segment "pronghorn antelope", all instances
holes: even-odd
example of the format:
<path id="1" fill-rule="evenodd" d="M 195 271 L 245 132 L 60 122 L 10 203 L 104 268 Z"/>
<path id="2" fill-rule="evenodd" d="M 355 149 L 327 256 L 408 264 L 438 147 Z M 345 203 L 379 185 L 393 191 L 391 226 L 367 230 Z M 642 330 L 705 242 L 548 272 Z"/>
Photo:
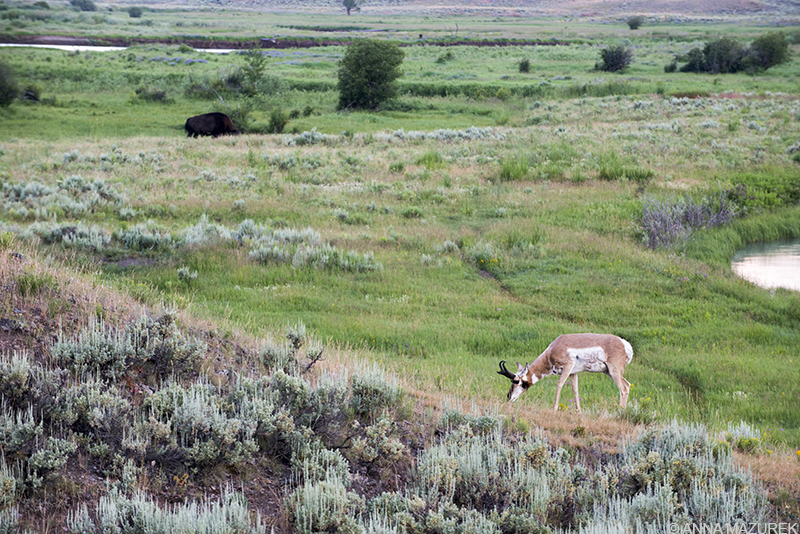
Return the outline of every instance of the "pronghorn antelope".
<path id="1" fill-rule="evenodd" d="M 626 407 L 631 383 L 623 378 L 624 367 L 631 362 L 633 351 L 629 341 L 613 335 L 585 333 L 562 335 L 555 339 L 539 357 L 526 366 L 517 363 L 518 368 L 516 374 L 509 372 L 505 365 L 505 361 L 501 361 L 498 373 L 510 379 L 512 384 L 508 394 L 508 401 L 513 402 L 532 385 L 544 377 L 550 375 L 559 374 L 554 411 L 558 410 L 561 391 L 566 381 L 570 378 L 578 413 L 581 413 L 577 374 L 582 371 L 606 373 L 613 379 L 620 392 L 620 408 Z"/>

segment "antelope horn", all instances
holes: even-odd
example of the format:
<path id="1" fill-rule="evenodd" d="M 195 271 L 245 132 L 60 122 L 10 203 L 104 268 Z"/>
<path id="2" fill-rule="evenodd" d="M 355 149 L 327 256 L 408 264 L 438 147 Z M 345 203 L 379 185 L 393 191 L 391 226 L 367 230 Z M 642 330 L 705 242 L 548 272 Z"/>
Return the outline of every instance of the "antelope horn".
<path id="1" fill-rule="evenodd" d="M 499 365 L 501 370 L 501 371 L 496 372 L 512 380 L 516 378 L 516 376 L 507 370 L 506 366 L 505 365 L 505 361 L 501 361 Z"/>

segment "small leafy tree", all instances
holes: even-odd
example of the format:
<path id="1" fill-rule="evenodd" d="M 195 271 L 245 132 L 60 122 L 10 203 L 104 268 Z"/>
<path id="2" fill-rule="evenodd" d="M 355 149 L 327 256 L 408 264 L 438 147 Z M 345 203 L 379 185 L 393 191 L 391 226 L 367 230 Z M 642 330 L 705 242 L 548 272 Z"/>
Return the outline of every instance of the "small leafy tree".
<path id="1" fill-rule="evenodd" d="M 526 58 L 519 62 L 519 72 L 522 73 L 529 73 L 530 71 L 530 60 Z"/>
<path id="2" fill-rule="evenodd" d="M 16 80 L 10 67 L 0 62 L 0 107 L 8 107 L 14 99 L 18 96 L 19 88 Z"/>
<path id="3" fill-rule="evenodd" d="M 244 52 L 244 56 L 246 64 L 242 71 L 243 74 L 247 83 L 255 88 L 262 79 L 267 65 L 266 58 L 259 49 L 250 49 Z"/>
<path id="4" fill-rule="evenodd" d="M 611 72 L 616 72 L 625 70 L 630 64 L 632 60 L 632 54 L 631 50 L 622 45 L 617 45 L 601 50 L 601 62 L 595 65 L 596 70 Z"/>
<path id="5" fill-rule="evenodd" d="M 360 2 L 357 0 L 343 0 L 343 6 L 345 7 L 348 16 L 351 15 L 351 10 L 355 9 L 355 10 L 360 12 Z"/>
<path id="6" fill-rule="evenodd" d="M 70 4 L 75 7 L 81 11 L 96 11 L 97 9 L 95 4 L 93 0 L 70 0 Z"/>
<path id="7" fill-rule="evenodd" d="M 766 69 L 784 62 L 788 61 L 790 55 L 789 44 L 783 32 L 773 32 L 757 38 L 752 42 L 746 60 L 747 66 L 753 69 Z"/>
<path id="8" fill-rule="evenodd" d="M 404 52 L 395 44 L 386 42 L 370 40 L 362 40 L 349 45 L 339 65 L 338 78 L 338 89 L 340 93 L 338 109 L 358 108 L 373 109 L 383 102 L 395 97 L 397 92 L 395 81 L 401 74 L 399 69 L 404 57 Z"/>
<path id="9" fill-rule="evenodd" d="M 644 22 L 644 17 L 639 15 L 630 17 L 627 21 L 628 26 L 632 30 L 636 30 L 640 28 Z"/>
<path id="10" fill-rule="evenodd" d="M 130 18 L 141 18 L 143 14 L 143 10 L 141 7 L 133 6 L 128 9 L 128 13 Z"/>

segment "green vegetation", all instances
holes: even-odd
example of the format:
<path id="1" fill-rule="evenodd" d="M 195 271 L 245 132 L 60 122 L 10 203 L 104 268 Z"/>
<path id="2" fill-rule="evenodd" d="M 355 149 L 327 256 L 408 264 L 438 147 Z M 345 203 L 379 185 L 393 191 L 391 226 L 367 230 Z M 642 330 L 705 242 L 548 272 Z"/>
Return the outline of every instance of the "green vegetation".
<path id="1" fill-rule="evenodd" d="M 775 32 L 760 36 L 754 40 L 749 48 L 745 48 L 734 38 L 726 37 L 706 43 L 702 50 L 698 48 L 691 49 L 683 59 L 687 62 L 681 69 L 682 72 L 705 72 L 715 74 L 724 74 L 745 71 L 753 72 L 768 69 L 789 60 L 789 44 L 783 32 Z"/>
<path id="2" fill-rule="evenodd" d="M 471 30 L 507 40 L 536 33 L 554 46 L 395 46 L 402 43 L 451 42 L 443 26 L 458 19 L 359 15 L 360 28 L 346 28 L 346 15 L 289 15 L 207 11 L 149 10 L 144 21 L 105 10 L 91 16 L 53 6 L 61 22 L 23 18 L 17 32 L 57 28 L 92 36 L 200 34 L 233 41 L 276 29 L 293 38 L 321 28 L 352 44 L 214 54 L 179 45 L 145 44 L 114 52 L 0 49 L 0 62 L 33 99 L 22 99 L 17 88 L 0 115 L 0 322 L 10 341 L 0 354 L 2 513 L 22 529 L 91 532 L 137 523 L 156 533 L 226 523 L 237 531 L 358 532 L 499 532 L 606 531 L 619 520 L 659 526 L 679 517 L 735 523 L 792 519 L 799 511 L 776 493 L 795 484 L 800 433 L 800 301 L 795 291 L 759 289 L 732 274 L 729 259 L 744 243 L 800 236 L 798 61 L 790 40 L 745 19 L 735 24 L 651 23 L 621 41 L 606 25 L 577 20 L 471 19 Z M 616 386 L 604 375 L 581 375 L 583 416 L 574 414 L 566 394 L 562 411 L 550 414 L 556 381 L 543 380 L 515 405 L 502 405 L 508 382 L 495 374 L 499 360 L 530 362 L 560 333 L 609 332 L 630 340 L 635 354 L 625 376 L 634 384 L 627 410 L 616 410 Z M 719 36 L 718 59 L 748 41 L 773 66 L 716 77 L 664 70 L 678 56 L 691 55 Z M 396 88 L 368 93 L 363 85 L 342 107 L 341 73 L 368 64 L 356 53 L 377 50 Z M 245 135 L 186 139 L 185 118 L 208 111 L 225 111 Z M 628 64 L 623 75 L 592 70 L 599 53 L 615 49 Z M 40 524 L 34 503 L 56 504 L 67 494 L 51 525 Z M 778 462 L 784 479 L 767 478 L 761 467 Z M 88 471 L 87 490 L 69 480 Z M 358 40 L 360 29 L 383 30 Z M 754 476 L 738 466 L 750 458 Z"/>
<path id="3" fill-rule="evenodd" d="M 616 45 L 604 49 L 600 51 L 601 61 L 595 66 L 596 70 L 611 72 L 620 72 L 626 70 L 629 66 L 632 60 L 632 51 L 623 45 Z"/>
<path id="4" fill-rule="evenodd" d="M 96 11 L 97 7 L 93 0 L 70 0 L 70 4 L 76 8 L 81 11 Z"/>
<path id="5" fill-rule="evenodd" d="M 645 18 L 639 15 L 637 15 L 629 18 L 626 22 L 631 30 L 637 30 L 643 25 Z"/>
<path id="6" fill-rule="evenodd" d="M 16 80 L 10 67 L 0 62 L 0 107 L 7 107 L 18 97 L 19 89 Z"/>
<path id="7" fill-rule="evenodd" d="M 395 81 L 401 75 L 400 68 L 405 54 L 395 44 L 373 40 L 364 40 L 355 42 L 348 46 L 338 68 L 339 109 L 374 109 L 380 104 L 395 97 L 397 93 Z"/>

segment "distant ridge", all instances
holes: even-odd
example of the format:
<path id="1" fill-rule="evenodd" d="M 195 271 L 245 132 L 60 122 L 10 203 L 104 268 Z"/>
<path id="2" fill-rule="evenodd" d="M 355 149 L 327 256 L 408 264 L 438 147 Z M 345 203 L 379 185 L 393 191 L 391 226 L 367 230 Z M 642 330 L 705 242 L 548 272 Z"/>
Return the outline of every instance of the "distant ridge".
<path id="1" fill-rule="evenodd" d="M 484 15 L 520 17 L 538 15 L 563 15 L 585 17 L 615 17 L 632 14 L 652 16 L 684 15 L 689 17 L 716 16 L 746 16 L 751 15 L 793 17 L 800 25 L 800 0 L 370 0 L 363 4 L 361 14 L 366 15 L 416 14 L 455 15 Z M 226 8 L 297 12 L 345 13 L 340 0 L 217 0 L 121 0 L 119 4 L 150 6 L 154 8 Z M 359 13 L 354 13 L 351 17 L 354 21 L 358 21 Z"/>

